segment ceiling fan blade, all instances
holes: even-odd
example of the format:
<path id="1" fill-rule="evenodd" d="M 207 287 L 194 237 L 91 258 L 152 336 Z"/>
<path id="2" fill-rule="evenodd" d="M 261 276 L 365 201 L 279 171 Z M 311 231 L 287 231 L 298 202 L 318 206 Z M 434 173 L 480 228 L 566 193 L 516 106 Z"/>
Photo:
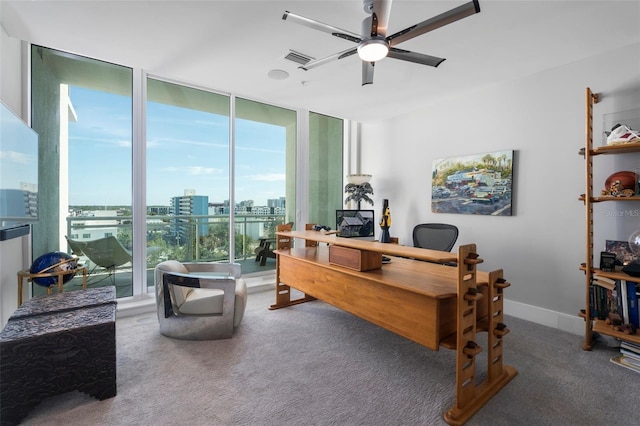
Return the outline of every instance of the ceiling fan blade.
<path id="1" fill-rule="evenodd" d="M 372 62 L 362 61 L 362 86 L 373 83 L 374 68 L 375 64 L 376 63 Z"/>
<path id="2" fill-rule="evenodd" d="M 292 13 L 286 10 L 282 17 L 283 20 L 289 21 L 321 31 L 337 37 L 358 43 L 361 41 L 361 35 L 345 30 L 339 28 Z"/>
<path id="3" fill-rule="evenodd" d="M 472 1 L 417 24 L 403 30 L 387 37 L 390 46 L 394 46 L 398 44 L 451 23 L 466 17 L 480 12 L 480 8 L 478 0 L 472 0 Z"/>
<path id="4" fill-rule="evenodd" d="M 391 48 L 386 56 L 392 58 L 425 65 L 436 67 L 446 59 L 423 54 L 400 49 L 396 48 Z"/>
<path id="5" fill-rule="evenodd" d="M 392 0 L 374 0 L 372 14 L 377 17 L 377 28 L 375 34 L 373 34 L 373 30 L 371 35 L 379 35 L 385 38 L 387 34 L 389 18 L 391 10 Z"/>
<path id="6" fill-rule="evenodd" d="M 319 66 L 333 61 L 342 59 L 357 53 L 357 46 L 349 49 L 333 54 L 329 56 L 311 61 L 306 64 L 299 67 L 301 69 L 305 70 L 309 70 L 315 68 Z"/>

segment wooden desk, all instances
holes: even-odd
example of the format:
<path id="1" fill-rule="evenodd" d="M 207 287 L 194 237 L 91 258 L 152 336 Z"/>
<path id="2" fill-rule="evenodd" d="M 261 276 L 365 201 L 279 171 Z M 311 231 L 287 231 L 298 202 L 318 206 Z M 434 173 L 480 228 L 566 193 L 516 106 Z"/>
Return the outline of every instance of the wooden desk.
<path id="1" fill-rule="evenodd" d="M 305 240 L 305 247 L 279 248 L 276 252 L 276 303 L 269 309 L 278 309 L 318 299 L 434 350 L 440 347 L 456 350 L 456 404 L 443 415 L 448 424 L 463 424 L 518 373 L 513 367 L 502 365 L 503 338 L 509 331 L 503 323 L 503 289 L 510 285 L 504 280 L 502 270 L 478 273 L 475 266 L 483 261 L 477 256 L 475 244 L 460 246 L 457 254 L 325 235 L 316 231 L 286 231 L 275 233 L 280 237 Z M 325 244 L 309 247 L 309 242 L 332 244 L 385 255 L 408 257 L 442 263 L 458 261 L 457 267 L 396 257 L 380 268 L 363 272 L 329 263 L 329 250 Z M 477 331 L 488 331 L 487 378 L 481 383 L 476 383 L 475 357 L 483 350 L 475 343 Z M 291 300 L 291 287 L 303 292 L 305 296 Z"/>

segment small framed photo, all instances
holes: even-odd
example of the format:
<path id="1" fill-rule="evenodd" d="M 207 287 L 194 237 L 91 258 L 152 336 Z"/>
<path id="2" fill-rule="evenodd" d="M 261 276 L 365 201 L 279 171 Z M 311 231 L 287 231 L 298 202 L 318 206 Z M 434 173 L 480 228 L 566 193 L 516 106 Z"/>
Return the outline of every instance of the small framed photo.
<path id="1" fill-rule="evenodd" d="M 615 272 L 616 256 L 614 253 L 603 251 L 600 255 L 600 270 L 604 272 Z"/>

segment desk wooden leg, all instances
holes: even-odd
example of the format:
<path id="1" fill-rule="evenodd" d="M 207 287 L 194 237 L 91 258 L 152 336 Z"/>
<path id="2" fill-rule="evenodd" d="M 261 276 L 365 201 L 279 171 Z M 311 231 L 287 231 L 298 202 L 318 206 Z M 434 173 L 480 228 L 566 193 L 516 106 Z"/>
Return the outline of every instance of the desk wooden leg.
<path id="1" fill-rule="evenodd" d="M 456 405 L 444 414 L 444 418 L 450 425 L 462 425 L 481 408 L 508 383 L 518 374 L 514 367 L 503 365 L 503 342 L 502 337 L 508 333 L 508 329 L 503 322 L 503 289 L 510 285 L 503 277 L 503 270 L 497 270 L 489 273 L 488 298 L 477 292 L 475 276 L 475 266 L 461 269 L 458 286 L 458 315 L 456 371 Z M 488 364 L 487 377 L 483 382 L 476 386 L 475 367 L 475 358 L 483 350 L 475 343 L 476 337 L 476 310 L 481 299 L 485 299 L 482 308 L 488 312 L 488 324 L 487 328 L 488 336 L 487 360 Z M 465 255 L 459 258 L 467 259 Z"/>
<path id="2" fill-rule="evenodd" d="M 309 296 L 305 294 L 304 297 L 293 300 L 291 298 L 291 287 L 284 283 L 280 282 L 280 266 L 279 257 L 277 254 L 276 259 L 276 303 L 270 306 L 268 310 L 274 310 L 287 307 L 311 301 L 316 300 L 316 298 Z"/>

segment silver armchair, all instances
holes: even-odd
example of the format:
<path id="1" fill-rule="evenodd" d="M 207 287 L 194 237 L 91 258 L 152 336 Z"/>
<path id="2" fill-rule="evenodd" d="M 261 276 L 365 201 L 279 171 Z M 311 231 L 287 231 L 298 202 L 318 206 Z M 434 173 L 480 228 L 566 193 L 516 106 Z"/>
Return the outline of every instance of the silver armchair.
<path id="1" fill-rule="evenodd" d="M 186 263 L 171 260 L 162 262 L 154 268 L 157 310 L 161 334 L 173 338 L 187 340 L 212 340 L 232 337 L 234 329 L 241 323 L 247 302 L 247 290 L 245 281 L 241 277 L 241 268 L 239 264 L 219 263 Z"/>

